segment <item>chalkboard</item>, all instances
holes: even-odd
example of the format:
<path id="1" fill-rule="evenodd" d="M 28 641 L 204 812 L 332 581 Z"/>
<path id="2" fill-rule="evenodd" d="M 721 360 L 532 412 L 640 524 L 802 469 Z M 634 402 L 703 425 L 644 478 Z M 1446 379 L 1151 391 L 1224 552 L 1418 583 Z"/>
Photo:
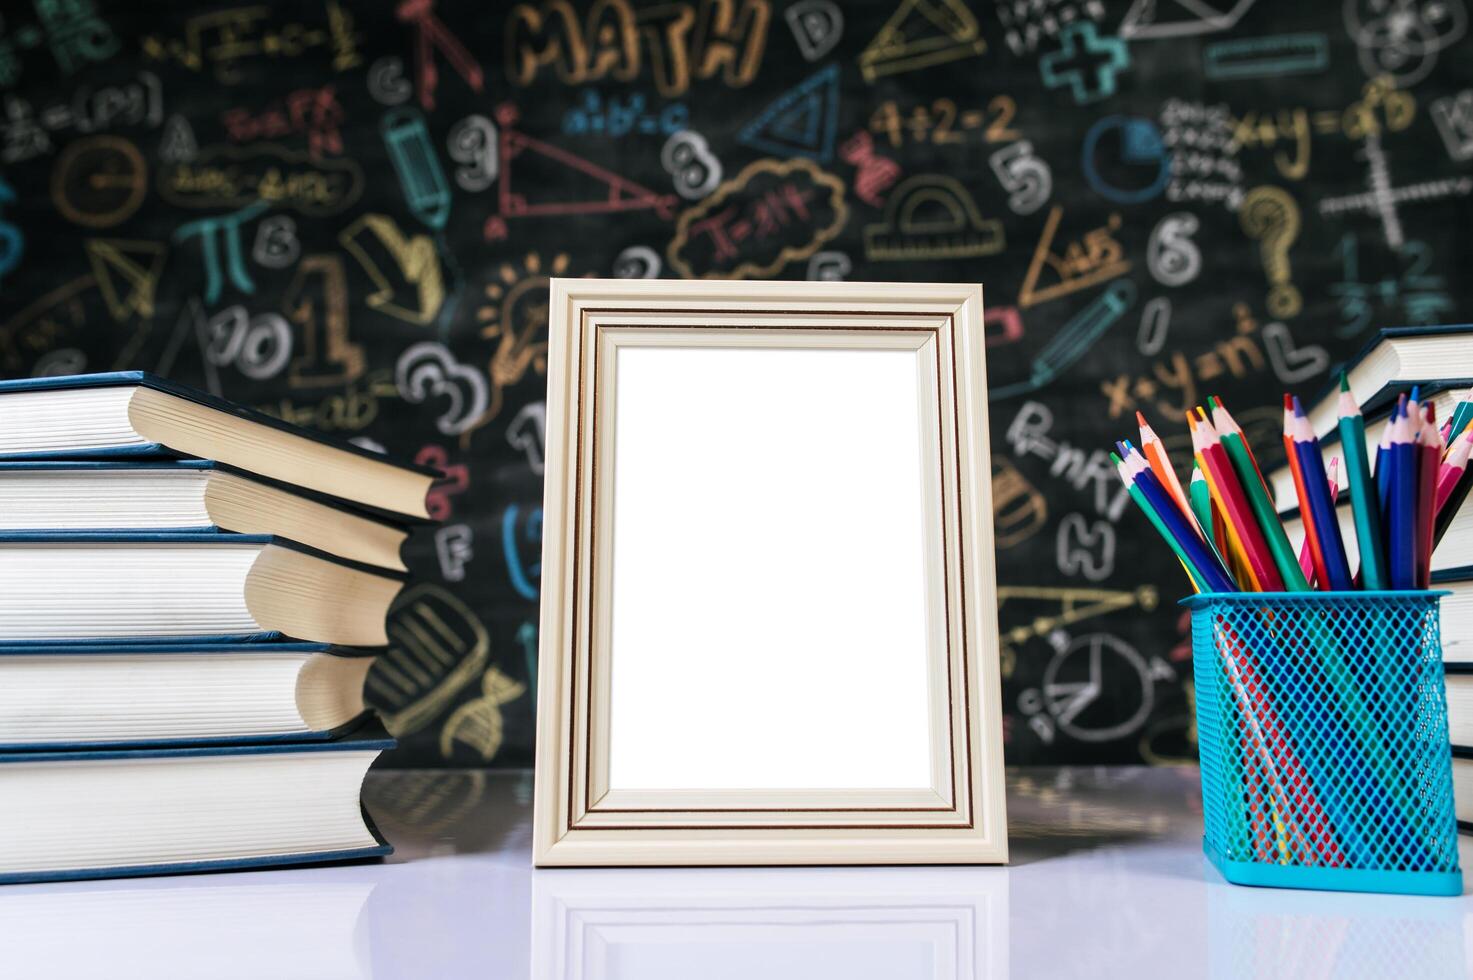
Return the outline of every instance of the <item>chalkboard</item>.
<path id="1" fill-rule="evenodd" d="M 180 5 L 40 1 L 6 6 L 0 35 L 0 371 L 9 376 L 143 367 L 443 471 L 431 500 L 441 526 L 417 534 L 408 552 L 416 579 L 391 618 L 394 645 L 371 676 L 369 694 L 402 738 L 399 763 L 527 765 L 533 748 L 547 277 L 585 275 L 983 282 L 985 288 L 1008 755 L 1012 763 L 1162 761 L 1193 756 L 1190 656 L 1178 599 L 1187 583 L 1118 487 L 1105 455 L 1141 409 L 1179 447 L 1185 408 L 1220 393 L 1272 466 L 1278 392 L 1313 393 L 1376 326 L 1466 320 L 1469 197 L 1473 192 L 1473 73 L 1464 0 L 1284 4 L 1258 0 L 874 0 L 533 1 L 509 5 L 428 0 Z"/>

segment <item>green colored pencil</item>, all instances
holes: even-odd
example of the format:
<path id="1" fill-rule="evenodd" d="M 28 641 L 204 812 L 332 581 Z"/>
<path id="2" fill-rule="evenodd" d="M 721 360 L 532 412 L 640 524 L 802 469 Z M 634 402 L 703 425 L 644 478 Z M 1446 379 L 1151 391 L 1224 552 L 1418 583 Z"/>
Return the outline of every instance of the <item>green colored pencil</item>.
<path id="1" fill-rule="evenodd" d="M 1289 591 L 1307 591 L 1311 588 L 1304 575 L 1240 429 L 1220 401 L 1213 397 L 1210 401 L 1212 405 L 1213 424 L 1220 434 L 1221 441 L 1244 489 L 1254 516 L 1262 530 L 1274 562 Z"/>
<path id="2" fill-rule="evenodd" d="M 1473 417 L 1473 389 L 1470 389 L 1456 406 L 1451 417 L 1449 435 L 1446 445 L 1450 446 L 1454 445 L 1455 441 Z"/>
<path id="3" fill-rule="evenodd" d="M 1192 581 L 1194 588 L 1197 592 L 1209 591 L 1189 560 L 1181 547 L 1144 495 L 1128 476 L 1125 463 L 1117 453 L 1110 453 L 1111 458 L 1115 465 L 1122 481 L 1125 485 L 1131 498 L 1151 522 L 1160 535 L 1173 550 Z"/>
<path id="4" fill-rule="evenodd" d="M 1363 416 L 1350 391 L 1346 377 L 1343 372 L 1340 377 L 1339 414 L 1339 430 L 1345 463 L 1345 470 L 1351 496 L 1363 588 L 1370 590 L 1382 590 L 1390 587 L 1380 520 L 1380 502 L 1376 484 L 1372 480 L 1367 449 Z"/>

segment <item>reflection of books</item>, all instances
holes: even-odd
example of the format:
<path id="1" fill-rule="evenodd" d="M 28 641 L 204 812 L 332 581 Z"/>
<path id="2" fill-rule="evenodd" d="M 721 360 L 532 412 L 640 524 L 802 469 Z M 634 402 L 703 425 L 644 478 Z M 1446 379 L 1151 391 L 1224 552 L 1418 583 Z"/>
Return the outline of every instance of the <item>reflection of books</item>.
<path id="1" fill-rule="evenodd" d="M 373 976 L 368 944 L 361 942 L 360 922 L 376 886 L 370 881 L 316 880 L 309 884 L 260 877 L 243 884 L 222 884 L 220 879 L 115 882 L 93 885 L 43 885 L 0 889 L 0 930 L 6 974 L 14 976 L 44 976 L 53 980 L 140 980 L 167 977 L 254 980 L 261 978 L 309 977 L 313 980 L 354 980 Z"/>
<path id="2" fill-rule="evenodd" d="M 333 742 L 111 751 L 52 751 L 0 754 L 0 883 L 255 867 L 380 856 L 390 852 L 360 807 L 359 792 L 368 767 L 393 740 L 364 736 Z"/>

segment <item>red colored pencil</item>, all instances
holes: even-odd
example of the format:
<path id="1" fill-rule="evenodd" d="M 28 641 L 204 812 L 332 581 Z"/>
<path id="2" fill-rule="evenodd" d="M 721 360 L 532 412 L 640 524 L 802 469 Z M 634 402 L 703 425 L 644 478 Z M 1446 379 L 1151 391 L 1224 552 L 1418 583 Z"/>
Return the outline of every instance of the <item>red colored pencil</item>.
<path id="1" fill-rule="evenodd" d="M 1442 454 L 1442 447 L 1436 423 L 1436 409 L 1434 403 L 1424 405 L 1424 421 L 1420 432 L 1421 440 L 1417 448 L 1418 470 L 1416 505 L 1416 530 L 1417 536 L 1416 565 L 1419 587 L 1425 589 L 1430 588 L 1431 558 L 1434 545 L 1434 528 L 1436 485 Z"/>
<path id="2" fill-rule="evenodd" d="M 1195 451 L 1212 488 L 1220 500 L 1226 519 L 1236 530 L 1255 579 L 1259 582 L 1263 591 L 1285 591 L 1284 581 L 1274 561 L 1266 539 L 1253 513 L 1245 492 L 1234 471 L 1228 454 L 1211 422 L 1206 419 L 1196 420 L 1188 416 Z"/>

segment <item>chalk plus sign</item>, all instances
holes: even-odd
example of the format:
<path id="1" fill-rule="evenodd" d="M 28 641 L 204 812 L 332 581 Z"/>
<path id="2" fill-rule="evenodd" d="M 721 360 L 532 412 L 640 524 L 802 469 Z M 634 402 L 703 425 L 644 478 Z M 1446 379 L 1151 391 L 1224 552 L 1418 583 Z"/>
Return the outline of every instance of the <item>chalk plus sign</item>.
<path id="1" fill-rule="evenodd" d="M 1099 38 L 1091 22 L 1071 24 L 1062 35 L 1062 49 L 1040 58 L 1042 78 L 1047 87 L 1056 88 L 1066 84 L 1071 86 L 1076 102 L 1082 104 L 1100 100 L 1114 93 L 1117 86 L 1117 75 L 1129 65 L 1130 59 L 1126 43 L 1118 37 Z"/>

